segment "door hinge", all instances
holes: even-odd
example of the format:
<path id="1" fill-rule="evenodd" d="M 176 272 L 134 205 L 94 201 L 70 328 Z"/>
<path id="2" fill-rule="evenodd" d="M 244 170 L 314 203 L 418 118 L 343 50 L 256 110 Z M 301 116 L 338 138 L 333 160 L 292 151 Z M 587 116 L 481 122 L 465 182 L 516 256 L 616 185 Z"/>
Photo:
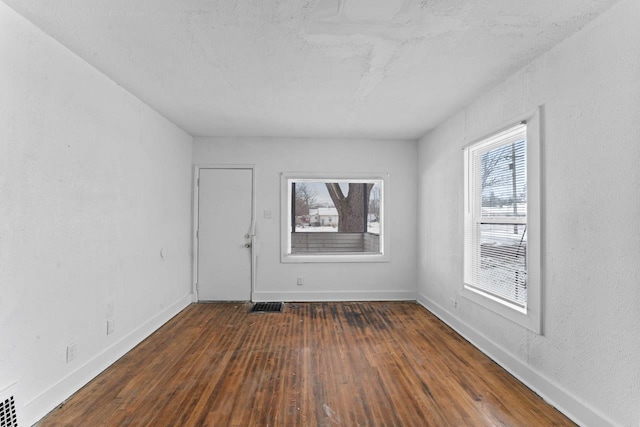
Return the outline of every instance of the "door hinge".
<path id="1" fill-rule="evenodd" d="M 196 230 L 196 239 L 199 239 L 199 230 Z"/>

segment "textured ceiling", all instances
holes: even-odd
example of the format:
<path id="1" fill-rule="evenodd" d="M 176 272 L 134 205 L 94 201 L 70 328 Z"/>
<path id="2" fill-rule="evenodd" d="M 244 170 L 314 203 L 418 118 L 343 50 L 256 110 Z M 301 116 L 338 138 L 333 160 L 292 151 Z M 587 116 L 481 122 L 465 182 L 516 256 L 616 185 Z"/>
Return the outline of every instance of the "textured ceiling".
<path id="1" fill-rule="evenodd" d="M 592 20 L 618 0 L 547 0 L 525 1 L 501 0 L 97 0 L 4 0 L 6 3 L 91 64 L 192 135 L 223 136 L 330 137 L 416 139 L 489 88 Z"/>

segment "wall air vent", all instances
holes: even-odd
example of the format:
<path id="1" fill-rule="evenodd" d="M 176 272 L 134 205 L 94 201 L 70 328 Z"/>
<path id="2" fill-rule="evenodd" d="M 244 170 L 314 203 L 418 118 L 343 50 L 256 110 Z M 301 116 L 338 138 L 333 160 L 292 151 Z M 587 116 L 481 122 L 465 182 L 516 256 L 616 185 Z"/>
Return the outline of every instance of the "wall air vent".
<path id="1" fill-rule="evenodd" d="M 0 405 L 0 427 L 18 427 L 17 418 L 16 407 L 15 403 L 14 396 L 9 396 L 1 400 Z"/>

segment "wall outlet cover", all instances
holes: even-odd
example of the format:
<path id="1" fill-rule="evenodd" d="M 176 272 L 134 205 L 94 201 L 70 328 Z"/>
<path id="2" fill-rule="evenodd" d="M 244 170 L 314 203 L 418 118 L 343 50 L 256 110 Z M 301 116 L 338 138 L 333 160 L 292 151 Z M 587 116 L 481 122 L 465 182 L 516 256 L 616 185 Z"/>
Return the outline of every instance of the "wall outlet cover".
<path id="1" fill-rule="evenodd" d="M 77 348 L 75 343 L 71 343 L 67 346 L 66 355 L 66 362 L 68 363 L 76 359 L 77 353 Z"/>

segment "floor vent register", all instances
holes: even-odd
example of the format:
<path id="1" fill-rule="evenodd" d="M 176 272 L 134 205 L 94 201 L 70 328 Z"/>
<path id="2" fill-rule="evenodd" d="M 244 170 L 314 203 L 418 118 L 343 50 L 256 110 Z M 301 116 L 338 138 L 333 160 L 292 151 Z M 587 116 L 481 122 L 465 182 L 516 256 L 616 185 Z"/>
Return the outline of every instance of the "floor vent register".
<path id="1" fill-rule="evenodd" d="M 282 312 L 283 306 L 283 302 L 257 302 L 259 303 L 254 303 L 251 309 L 251 312 Z"/>

